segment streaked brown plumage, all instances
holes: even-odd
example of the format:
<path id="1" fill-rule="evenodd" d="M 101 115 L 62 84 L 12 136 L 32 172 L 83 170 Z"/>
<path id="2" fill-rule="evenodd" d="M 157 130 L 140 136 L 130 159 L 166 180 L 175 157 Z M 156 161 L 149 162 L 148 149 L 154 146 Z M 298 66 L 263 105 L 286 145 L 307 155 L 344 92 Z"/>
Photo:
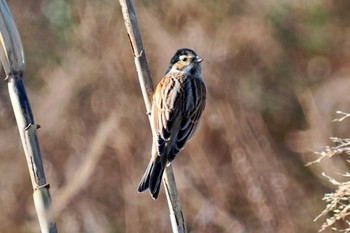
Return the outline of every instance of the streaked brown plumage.
<path id="1" fill-rule="evenodd" d="M 151 114 L 151 122 L 155 131 L 153 137 L 153 145 L 157 147 L 157 154 L 153 155 L 144 175 L 139 185 L 138 191 L 142 192 L 149 188 L 151 196 L 155 199 L 158 197 L 162 176 L 167 163 L 172 162 L 176 156 L 184 147 L 195 131 L 199 123 L 206 101 L 206 88 L 201 75 L 201 64 L 202 59 L 192 50 L 188 49 L 179 49 L 172 58 L 168 69 L 165 76 L 157 86 L 153 98 Z"/>

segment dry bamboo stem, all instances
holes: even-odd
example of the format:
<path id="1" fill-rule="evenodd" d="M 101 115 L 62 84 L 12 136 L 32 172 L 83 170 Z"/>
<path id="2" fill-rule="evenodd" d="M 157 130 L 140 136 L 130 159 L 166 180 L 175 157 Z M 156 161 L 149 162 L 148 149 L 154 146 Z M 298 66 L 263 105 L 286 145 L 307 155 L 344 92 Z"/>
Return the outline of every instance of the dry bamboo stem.
<path id="1" fill-rule="evenodd" d="M 46 180 L 40 152 L 39 144 L 36 132 L 38 126 L 34 122 L 33 116 L 23 81 L 23 73 L 25 66 L 24 52 L 21 40 L 11 13 L 5 0 L 0 0 L 0 37 L 1 43 L 0 54 L 0 58 L 7 76 L 6 80 L 8 84 L 9 93 L 15 116 L 28 165 L 30 175 L 34 192 L 33 194 L 34 202 L 41 230 L 42 233 L 57 233 L 56 225 L 51 215 L 51 200 L 49 192 L 49 184 L 46 183 Z"/>
<path id="2" fill-rule="evenodd" d="M 136 13 L 133 5 L 132 0 L 118 0 L 121 6 L 125 24 L 127 30 L 130 43 L 134 54 L 136 67 L 141 88 L 147 111 L 147 113 L 151 111 L 152 98 L 154 90 L 153 85 L 152 79 L 148 67 L 148 63 L 146 57 L 145 51 L 143 47 L 141 35 L 138 24 Z M 170 218 L 173 232 L 180 233 L 185 233 L 186 231 L 185 223 L 179 198 L 176 186 L 176 184 L 171 165 L 169 165 L 165 170 L 163 177 L 163 181 L 168 202 L 170 214 Z M 156 150 L 153 146 L 152 153 L 156 153 Z M 152 133 L 154 130 L 151 123 Z"/>

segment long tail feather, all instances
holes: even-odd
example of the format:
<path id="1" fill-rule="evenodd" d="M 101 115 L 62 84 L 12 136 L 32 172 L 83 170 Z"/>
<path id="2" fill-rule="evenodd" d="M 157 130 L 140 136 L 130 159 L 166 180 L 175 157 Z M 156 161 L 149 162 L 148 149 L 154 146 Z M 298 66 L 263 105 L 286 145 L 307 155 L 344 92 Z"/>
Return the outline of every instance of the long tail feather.
<path id="1" fill-rule="evenodd" d="M 142 192 L 148 189 L 149 188 L 149 184 L 150 172 L 152 170 L 153 164 L 154 163 L 150 162 L 141 180 L 138 188 L 138 192 Z"/>
<path id="2" fill-rule="evenodd" d="M 143 176 L 139 185 L 138 190 L 140 192 L 142 192 L 148 189 L 149 189 L 151 195 L 155 200 L 158 197 L 163 174 L 165 167 L 165 163 L 163 163 L 161 157 L 157 155 L 157 158 L 149 163 L 144 175 Z"/>

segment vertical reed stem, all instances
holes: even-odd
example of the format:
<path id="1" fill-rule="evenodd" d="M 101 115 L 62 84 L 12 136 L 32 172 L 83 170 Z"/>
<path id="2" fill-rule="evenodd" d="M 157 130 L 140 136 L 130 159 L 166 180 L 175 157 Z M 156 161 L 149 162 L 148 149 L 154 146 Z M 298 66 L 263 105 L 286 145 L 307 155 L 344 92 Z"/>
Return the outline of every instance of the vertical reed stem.
<path id="1" fill-rule="evenodd" d="M 148 64 L 145 51 L 143 45 L 140 30 L 138 25 L 137 16 L 133 4 L 131 0 L 120 0 L 119 2 L 121 6 L 125 24 L 132 49 L 134 54 L 136 67 L 141 88 L 147 111 L 147 113 L 151 111 L 152 98 L 154 90 L 153 85 L 152 79 L 149 71 Z M 174 233 L 186 233 L 186 228 L 181 206 L 171 165 L 169 165 L 165 170 L 163 177 L 163 181 L 168 202 L 172 227 Z M 155 147 L 153 148 L 151 153 L 156 153 Z M 151 123 L 152 132 L 154 130 Z"/>
<path id="2" fill-rule="evenodd" d="M 49 192 L 49 185 L 46 181 L 40 150 L 39 143 L 36 131 L 39 126 L 35 124 L 29 101 L 25 89 L 23 78 L 23 72 L 25 68 L 25 63 L 23 47 L 15 22 L 5 0 L 0 0 L 0 58 L 7 76 L 6 79 L 8 86 L 9 93 L 19 131 L 28 166 L 29 171 L 34 192 L 33 194 L 34 202 L 42 233 L 57 233 L 56 225 L 51 215 L 51 200 Z"/>

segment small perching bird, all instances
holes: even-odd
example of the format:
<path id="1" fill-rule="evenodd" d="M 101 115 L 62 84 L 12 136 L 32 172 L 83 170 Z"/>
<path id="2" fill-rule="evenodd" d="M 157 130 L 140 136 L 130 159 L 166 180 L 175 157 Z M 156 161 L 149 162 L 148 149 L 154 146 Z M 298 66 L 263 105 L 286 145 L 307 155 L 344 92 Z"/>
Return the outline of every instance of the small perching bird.
<path id="1" fill-rule="evenodd" d="M 158 196 L 161 182 L 164 170 L 168 163 L 172 162 L 178 153 L 183 149 L 187 142 L 193 135 L 199 124 L 201 116 L 206 104 L 206 87 L 202 78 L 201 71 L 201 63 L 203 59 L 198 56 L 193 50 L 186 48 L 178 50 L 170 61 L 170 65 L 166 72 L 165 76 L 157 86 L 152 100 L 151 119 L 151 123 L 154 130 L 153 140 L 153 144 L 157 149 L 157 153 L 152 156 L 149 164 L 139 184 L 138 191 L 142 192 L 149 189 L 151 195 L 155 200 Z"/>

